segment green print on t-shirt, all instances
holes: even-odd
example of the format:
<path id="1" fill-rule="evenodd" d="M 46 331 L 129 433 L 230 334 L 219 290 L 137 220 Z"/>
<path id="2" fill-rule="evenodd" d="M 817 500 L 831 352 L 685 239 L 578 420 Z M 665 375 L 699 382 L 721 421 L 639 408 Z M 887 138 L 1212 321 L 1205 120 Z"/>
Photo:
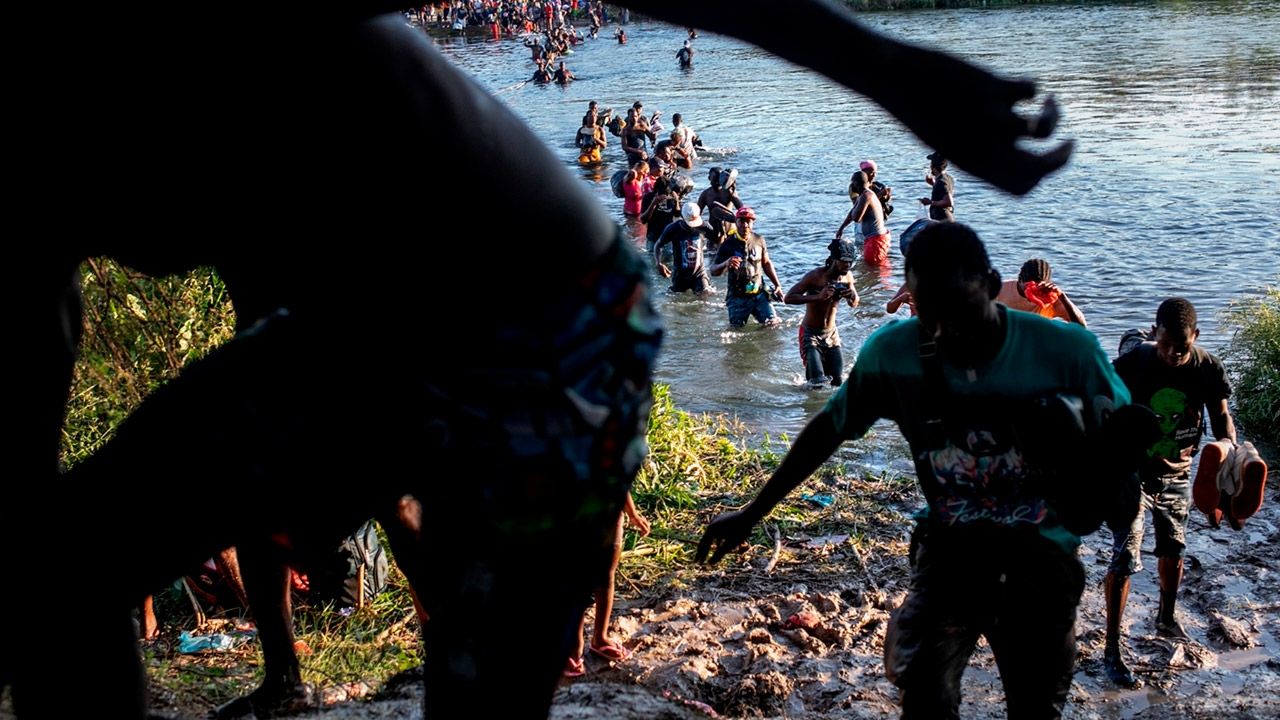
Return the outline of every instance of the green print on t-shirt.
<path id="1" fill-rule="evenodd" d="M 1187 395 L 1174 388 L 1162 388 L 1153 394 L 1151 400 L 1151 409 L 1156 413 L 1162 436 L 1148 451 L 1148 457 L 1162 457 L 1172 461 L 1180 460 L 1180 450 L 1177 435 L 1178 427 L 1187 412 Z"/>

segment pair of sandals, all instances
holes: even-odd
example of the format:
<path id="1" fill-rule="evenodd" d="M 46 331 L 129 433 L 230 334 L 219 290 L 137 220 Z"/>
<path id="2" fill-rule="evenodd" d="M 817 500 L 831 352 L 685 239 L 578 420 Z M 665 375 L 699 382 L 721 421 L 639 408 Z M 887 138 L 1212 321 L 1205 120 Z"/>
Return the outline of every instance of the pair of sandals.
<path id="1" fill-rule="evenodd" d="M 624 661 L 631 655 L 631 651 L 621 644 L 615 641 L 611 641 L 603 646 L 588 645 L 590 652 L 604 659 L 614 662 Z M 563 676 L 567 678 L 580 677 L 586 673 L 584 657 L 570 657 L 563 672 Z"/>
<path id="2" fill-rule="evenodd" d="M 1267 465 L 1251 442 L 1236 444 L 1229 440 L 1219 440 L 1205 445 L 1200 454 L 1200 460 L 1192 490 L 1193 499 L 1197 508 L 1204 513 L 1213 528 L 1218 528 L 1224 518 L 1232 529 L 1240 530 L 1244 521 L 1256 513 L 1262 506 L 1267 474 Z"/>

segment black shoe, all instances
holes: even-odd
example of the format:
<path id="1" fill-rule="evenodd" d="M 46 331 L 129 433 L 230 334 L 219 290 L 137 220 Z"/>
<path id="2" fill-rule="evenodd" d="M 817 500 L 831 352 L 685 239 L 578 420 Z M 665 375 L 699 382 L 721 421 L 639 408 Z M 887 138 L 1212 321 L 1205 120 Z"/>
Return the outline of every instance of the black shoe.
<path id="1" fill-rule="evenodd" d="M 1103 666 L 1109 681 L 1116 686 L 1126 688 L 1138 688 L 1142 686 L 1142 681 L 1129 669 L 1124 660 L 1119 648 L 1112 649 L 1108 648 L 1104 653 Z"/>

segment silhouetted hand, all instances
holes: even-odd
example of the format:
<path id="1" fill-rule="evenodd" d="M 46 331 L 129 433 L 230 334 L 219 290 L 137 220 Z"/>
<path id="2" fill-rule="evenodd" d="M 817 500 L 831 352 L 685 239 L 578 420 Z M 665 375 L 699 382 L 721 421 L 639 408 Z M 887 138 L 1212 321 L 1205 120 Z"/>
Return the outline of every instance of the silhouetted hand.
<path id="1" fill-rule="evenodd" d="M 714 564 L 724 557 L 728 552 L 737 550 L 745 544 L 757 520 L 742 510 L 720 514 L 707 527 L 696 551 L 695 561 Z M 709 551 L 712 555 L 707 560 Z"/>
<path id="2" fill-rule="evenodd" d="M 1067 141 L 1040 155 L 1017 147 L 1020 138 L 1047 138 L 1055 131 L 1060 115 L 1052 95 L 1046 99 L 1040 113 L 1029 118 L 1014 113 L 1013 104 L 1035 96 L 1035 84 L 1027 80 L 1005 80 L 957 58 L 927 49 L 907 45 L 899 61 L 892 65 L 886 83 L 868 94 L 919 136 L 923 142 L 966 171 L 1018 196 L 1029 192 L 1042 178 L 1065 165 L 1073 150 L 1073 141 Z M 920 89 L 922 82 L 928 85 L 927 92 Z"/>

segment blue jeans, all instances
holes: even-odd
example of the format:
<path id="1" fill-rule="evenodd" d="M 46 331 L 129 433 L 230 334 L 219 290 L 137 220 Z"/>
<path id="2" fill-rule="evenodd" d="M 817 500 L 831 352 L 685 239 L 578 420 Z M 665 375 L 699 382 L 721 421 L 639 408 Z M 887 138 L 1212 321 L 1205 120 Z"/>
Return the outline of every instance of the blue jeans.
<path id="1" fill-rule="evenodd" d="M 843 360 L 838 331 L 833 325 L 828 332 L 822 332 L 801 325 L 799 329 L 799 348 L 807 379 L 811 383 L 821 383 L 828 377 L 833 386 L 839 386 L 843 379 Z"/>
<path id="2" fill-rule="evenodd" d="M 729 295 L 726 299 L 730 325 L 734 327 L 740 327 L 746 324 L 748 317 L 753 316 L 762 324 L 770 324 L 777 321 L 776 314 L 769 299 L 769 295 L 763 291 L 750 295 Z"/>

